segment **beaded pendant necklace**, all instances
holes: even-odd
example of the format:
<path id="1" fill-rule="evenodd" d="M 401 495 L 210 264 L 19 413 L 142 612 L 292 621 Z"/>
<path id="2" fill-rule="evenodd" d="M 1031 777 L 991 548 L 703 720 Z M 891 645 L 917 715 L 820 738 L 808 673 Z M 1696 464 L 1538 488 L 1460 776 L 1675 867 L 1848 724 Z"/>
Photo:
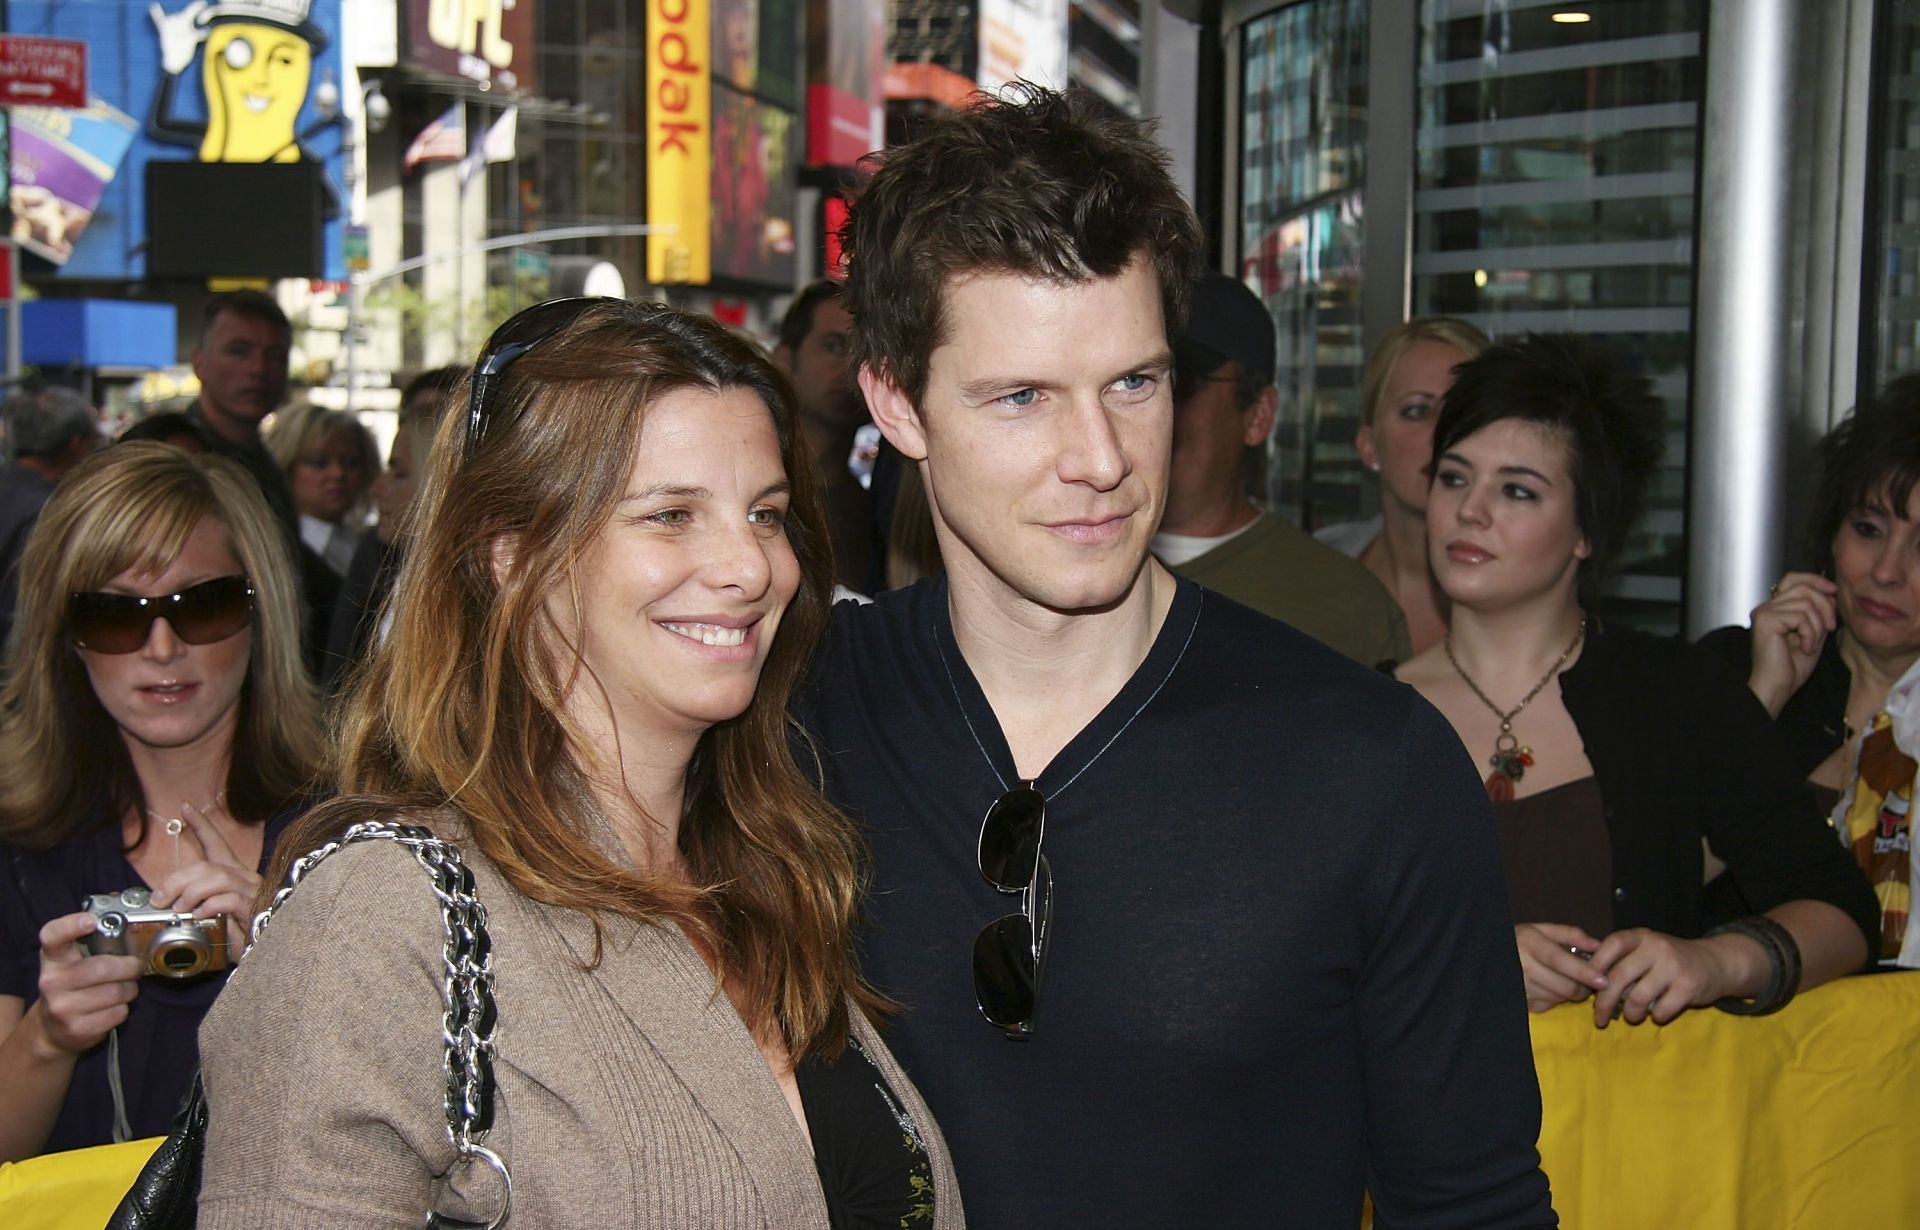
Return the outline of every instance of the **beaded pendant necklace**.
<path id="1" fill-rule="evenodd" d="M 1494 770 L 1485 780 L 1486 791 L 1493 802 L 1511 801 L 1515 796 L 1515 787 L 1534 760 L 1530 747 L 1520 745 L 1512 727 L 1512 720 L 1533 701 L 1544 688 L 1565 666 L 1584 638 L 1586 619 L 1583 615 L 1573 638 L 1556 661 L 1518 704 L 1503 712 L 1460 665 L 1452 649 L 1450 632 L 1443 641 L 1446 657 L 1456 672 L 1478 698 L 1499 720 L 1500 728 L 1489 763 Z"/>

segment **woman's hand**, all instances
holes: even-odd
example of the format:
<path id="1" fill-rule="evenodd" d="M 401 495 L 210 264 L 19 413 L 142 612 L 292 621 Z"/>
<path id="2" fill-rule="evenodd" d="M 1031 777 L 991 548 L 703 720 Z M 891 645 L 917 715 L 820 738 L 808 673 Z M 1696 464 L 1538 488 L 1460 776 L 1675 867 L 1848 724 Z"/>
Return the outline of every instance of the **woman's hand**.
<path id="1" fill-rule="evenodd" d="M 1516 926 L 1515 930 L 1530 1012 L 1543 1012 L 1561 1003 L 1578 1001 L 1609 986 L 1607 976 L 1574 950 L 1591 954 L 1602 943 L 1576 926 L 1550 923 L 1531 923 Z"/>
<path id="2" fill-rule="evenodd" d="M 95 931 L 96 919 L 89 911 L 54 918 L 40 930 L 41 964 L 38 986 L 47 1039 L 56 1050 L 77 1054 L 96 1046 L 127 1017 L 130 1003 L 136 998 L 142 965 L 140 958 L 118 955 L 88 955 L 79 940 Z"/>
<path id="3" fill-rule="evenodd" d="M 180 867 L 157 884 L 151 898 L 154 907 L 193 913 L 198 919 L 225 915 L 229 962 L 237 961 L 246 944 L 252 905 L 263 878 L 238 857 L 211 817 L 222 810 L 222 804 L 216 803 L 208 814 L 186 804 L 180 816 L 190 828 L 203 857 Z"/>
<path id="4" fill-rule="evenodd" d="M 1617 1016 L 1634 1026 L 1650 1019 L 1657 1024 L 1666 1024 L 1690 1007 L 1708 1006 L 1723 998 L 1742 993 L 1743 988 L 1764 978 L 1767 957 L 1756 941 L 1736 936 L 1722 936 L 1690 941 L 1641 927 L 1612 933 L 1594 952 L 1590 965 L 1607 975 L 1611 986 L 1597 995 L 1594 1004 L 1595 1025 L 1603 1029 Z"/>
<path id="5" fill-rule="evenodd" d="M 1837 583 L 1815 574 L 1791 571 L 1774 587 L 1772 597 L 1752 611 L 1752 663 L 1749 679 L 1749 688 L 1774 718 L 1811 675 L 1828 636 L 1838 628 Z"/>

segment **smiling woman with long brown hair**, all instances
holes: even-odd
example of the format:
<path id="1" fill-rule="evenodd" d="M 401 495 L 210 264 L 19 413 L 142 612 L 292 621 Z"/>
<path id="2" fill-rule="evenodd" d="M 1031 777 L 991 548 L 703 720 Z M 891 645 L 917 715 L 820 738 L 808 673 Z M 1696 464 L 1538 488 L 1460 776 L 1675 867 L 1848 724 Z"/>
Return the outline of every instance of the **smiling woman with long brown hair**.
<path id="1" fill-rule="evenodd" d="M 513 1175 L 512 1209 L 526 1225 L 833 1227 L 961 1224 L 950 1167 L 929 1113 L 872 1030 L 885 1005 L 851 965 L 860 848 L 848 822 L 822 801 L 790 751 L 785 705 L 825 621 L 832 579 L 817 499 L 795 444 L 791 391 L 763 355 L 713 322 L 658 306 L 574 299 L 531 308 L 498 330 L 437 442 L 390 607 L 393 626 L 347 701 L 337 799 L 301 830 L 311 841 L 367 819 L 423 824 L 464 850 L 487 915 L 499 1024 L 491 1055 L 498 1086 L 490 1141 Z M 457 1160 L 443 1110 L 441 908 L 406 851 L 384 842 L 350 847 L 318 866 L 274 919 L 205 1029 L 209 1043 L 246 1036 L 251 1047 L 205 1065 L 211 1124 L 200 1226 L 419 1224 L 430 1207 L 458 1216 L 497 1215 L 504 1193 Z"/>

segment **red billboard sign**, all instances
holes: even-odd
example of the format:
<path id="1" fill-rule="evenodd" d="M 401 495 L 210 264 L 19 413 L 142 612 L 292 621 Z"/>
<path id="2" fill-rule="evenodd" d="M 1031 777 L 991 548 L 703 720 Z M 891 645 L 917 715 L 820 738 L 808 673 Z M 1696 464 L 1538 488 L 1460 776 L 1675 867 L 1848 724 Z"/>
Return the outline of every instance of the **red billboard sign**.
<path id="1" fill-rule="evenodd" d="M 850 167 L 883 144 L 883 81 L 888 7 L 880 0 L 810 0 L 808 7 L 808 122 L 806 162 L 814 166 Z"/>
<path id="2" fill-rule="evenodd" d="M 86 44 L 80 40 L 0 35 L 0 105 L 33 105 L 46 107 L 83 108 L 87 105 L 87 61 Z"/>

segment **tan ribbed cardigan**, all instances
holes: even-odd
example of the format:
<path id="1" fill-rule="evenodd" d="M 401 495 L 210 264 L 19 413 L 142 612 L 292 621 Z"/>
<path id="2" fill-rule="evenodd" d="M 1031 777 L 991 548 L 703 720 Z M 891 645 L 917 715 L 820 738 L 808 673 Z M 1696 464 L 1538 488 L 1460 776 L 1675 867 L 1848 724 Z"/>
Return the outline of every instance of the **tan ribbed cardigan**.
<path id="1" fill-rule="evenodd" d="M 584 915 L 530 901 L 510 888 L 485 858 L 469 857 L 491 932 L 498 1008 L 496 1124 L 487 1143 L 506 1159 L 514 1181 L 511 1226 L 827 1230 L 828 1220 L 810 1150 L 760 1052 L 695 950 L 681 933 L 610 920 L 601 964 L 589 971 L 593 932 Z M 335 853 L 301 884 L 233 975 L 199 1035 L 211 1121 L 199 1227 L 421 1227 L 429 1208 L 483 1220 L 498 1207 L 497 1186 L 485 1171 L 443 1183 L 454 1156 L 442 1112 L 442 920 L 426 875 L 406 849 L 378 840 Z M 958 1230 L 965 1222 L 946 1147 L 923 1101 L 856 1010 L 856 1031 L 907 1109 L 932 1158 L 938 1230 Z"/>

